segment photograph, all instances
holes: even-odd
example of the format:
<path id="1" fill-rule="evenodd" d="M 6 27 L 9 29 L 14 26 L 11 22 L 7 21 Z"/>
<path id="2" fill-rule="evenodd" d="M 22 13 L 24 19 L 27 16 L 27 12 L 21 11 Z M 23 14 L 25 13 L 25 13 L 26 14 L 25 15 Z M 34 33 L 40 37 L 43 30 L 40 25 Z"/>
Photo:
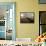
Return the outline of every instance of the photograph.
<path id="1" fill-rule="evenodd" d="M 34 13 L 32 12 L 21 12 L 20 15 L 20 23 L 34 23 Z"/>

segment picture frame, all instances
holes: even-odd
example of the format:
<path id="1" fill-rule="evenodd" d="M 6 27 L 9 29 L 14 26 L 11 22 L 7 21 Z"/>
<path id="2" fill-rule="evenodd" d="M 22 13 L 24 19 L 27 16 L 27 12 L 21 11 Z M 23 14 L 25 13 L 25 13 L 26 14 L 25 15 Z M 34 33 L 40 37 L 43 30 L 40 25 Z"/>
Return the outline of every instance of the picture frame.
<path id="1" fill-rule="evenodd" d="M 39 0 L 39 4 L 46 4 L 46 0 Z"/>
<path id="2" fill-rule="evenodd" d="M 46 11 L 39 11 L 39 35 L 40 35 L 46 32 Z"/>
<path id="3" fill-rule="evenodd" d="M 20 23 L 34 23 L 34 14 L 35 16 L 34 12 L 20 12 Z"/>

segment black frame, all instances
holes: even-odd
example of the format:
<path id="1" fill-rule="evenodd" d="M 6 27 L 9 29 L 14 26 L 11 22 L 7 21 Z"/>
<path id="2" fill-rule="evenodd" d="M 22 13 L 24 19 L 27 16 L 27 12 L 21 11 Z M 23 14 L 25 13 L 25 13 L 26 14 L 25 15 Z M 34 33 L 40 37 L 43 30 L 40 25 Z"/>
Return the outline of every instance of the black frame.
<path id="1" fill-rule="evenodd" d="M 46 12 L 46 11 L 39 11 L 39 37 L 41 33 L 40 30 L 40 25 L 46 25 L 46 24 L 40 24 L 40 12 Z"/>
<path id="2" fill-rule="evenodd" d="M 39 4 L 46 4 L 46 3 L 41 3 L 40 0 L 38 0 Z"/>
<path id="3" fill-rule="evenodd" d="M 34 18 L 35 18 L 35 13 L 34 12 L 20 12 L 20 23 L 21 23 L 21 15 L 22 13 L 32 13 L 34 15 Z M 35 21 L 33 20 L 33 21 Z M 33 23 L 35 23 L 33 22 Z M 28 22 L 27 22 L 28 23 Z M 32 22 L 31 22 L 32 23 Z M 25 23 L 24 23 L 25 24 Z"/>

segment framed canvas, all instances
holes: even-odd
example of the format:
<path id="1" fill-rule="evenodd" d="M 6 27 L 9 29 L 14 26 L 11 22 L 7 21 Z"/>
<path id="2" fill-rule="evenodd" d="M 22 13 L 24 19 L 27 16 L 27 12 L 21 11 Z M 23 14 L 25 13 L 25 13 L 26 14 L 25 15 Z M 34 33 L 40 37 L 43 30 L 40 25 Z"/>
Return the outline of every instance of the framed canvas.
<path id="1" fill-rule="evenodd" d="M 15 40 L 15 6 L 16 8 L 15 2 L 0 2 L 0 40 Z"/>
<path id="2" fill-rule="evenodd" d="M 34 12 L 20 12 L 20 23 L 34 23 Z"/>
<path id="3" fill-rule="evenodd" d="M 46 0 L 39 0 L 39 3 L 42 4 L 46 4 Z"/>

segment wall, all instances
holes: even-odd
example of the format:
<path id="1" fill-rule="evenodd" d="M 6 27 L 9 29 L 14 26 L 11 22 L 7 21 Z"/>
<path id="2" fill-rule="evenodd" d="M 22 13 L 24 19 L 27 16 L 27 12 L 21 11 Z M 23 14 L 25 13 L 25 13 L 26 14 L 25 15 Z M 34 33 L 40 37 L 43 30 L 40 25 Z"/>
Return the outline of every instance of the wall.
<path id="1" fill-rule="evenodd" d="M 38 36 L 39 32 L 39 10 L 45 10 L 46 9 L 46 5 L 42 5 L 38 4 L 38 0 L 2 0 L 4 1 L 0 1 L 1 2 L 16 2 L 16 37 L 19 38 L 26 38 L 24 37 L 29 38 L 36 38 Z M 20 24 L 20 12 L 34 12 L 35 13 L 34 17 L 35 16 L 34 22 L 35 20 L 34 24 Z"/>
<path id="2" fill-rule="evenodd" d="M 38 4 L 37 0 L 36 1 L 34 0 L 21 0 L 16 2 L 17 14 L 17 18 L 16 16 L 17 22 L 17 37 L 22 38 L 26 38 L 24 37 L 29 38 L 35 38 L 36 37 L 38 32 L 39 32 L 39 31 L 38 27 L 39 29 L 38 24 L 39 24 L 38 21 L 39 21 L 38 16 L 38 12 L 39 8 L 37 2 Z M 35 20 L 34 24 L 20 24 L 20 12 L 35 12 L 35 16 L 34 14 L 35 17 L 34 22 Z M 17 6 L 17 4 L 18 4 L 18 5 Z"/>

